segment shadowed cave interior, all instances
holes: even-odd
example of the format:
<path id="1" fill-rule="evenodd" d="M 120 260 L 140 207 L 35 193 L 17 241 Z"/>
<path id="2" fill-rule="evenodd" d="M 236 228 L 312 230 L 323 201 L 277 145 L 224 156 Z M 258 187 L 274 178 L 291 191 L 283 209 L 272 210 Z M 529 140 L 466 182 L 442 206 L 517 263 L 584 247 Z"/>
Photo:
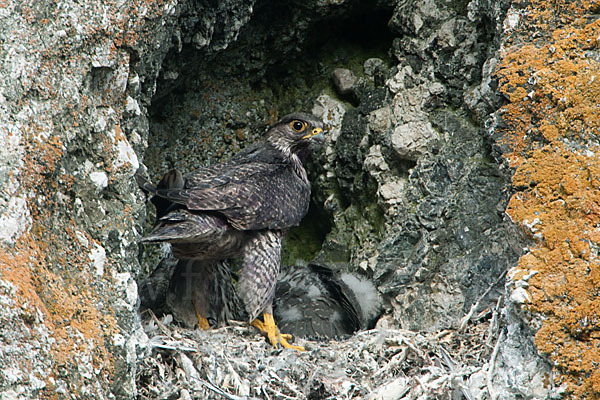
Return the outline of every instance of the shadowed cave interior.
<path id="1" fill-rule="evenodd" d="M 379 58 L 390 64 L 389 50 L 393 37 L 387 26 L 392 10 L 370 4 L 356 4 L 332 9 L 331 15 L 308 15 L 301 5 L 281 4 L 275 9 L 259 2 L 248 24 L 242 28 L 237 41 L 229 45 L 225 50 L 197 49 L 191 44 L 184 44 L 180 52 L 173 48 L 164 60 L 155 95 L 149 108 L 150 136 L 144 161 L 151 179 L 156 182 L 168 169 L 176 168 L 184 172 L 227 159 L 248 144 L 258 139 L 277 118 L 291 112 L 301 110 L 310 111 L 317 96 L 326 93 L 341 100 L 351 109 L 355 100 L 349 96 L 341 98 L 335 94 L 331 81 L 331 72 L 336 68 L 348 68 L 358 77 L 363 76 L 363 62 L 369 58 Z M 330 213 L 322 208 L 322 201 L 326 194 L 314 182 L 316 177 L 324 172 L 320 163 L 322 155 L 314 154 L 307 168 L 313 189 L 310 211 L 299 226 L 291 229 L 284 242 L 283 265 L 312 260 L 318 253 L 333 222 Z M 156 256 L 158 246 L 145 246 L 144 263 L 150 273 L 159 260 Z M 153 210 L 149 209 L 148 230 L 154 222 Z M 293 26 L 280 21 L 300 21 L 306 21 Z M 271 24 L 276 14 L 280 23 Z M 297 43 L 288 42 L 296 37 Z"/>
<path id="2" fill-rule="evenodd" d="M 223 50 L 197 49 L 191 44 L 172 50 L 165 59 L 149 111 L 150 131 L 148 147 L 144 160 L 151 180 L 157 182 L 166 171 L 176 168 L 184 173 L 225 160 L 258 138 L 283 115 L 296 111 L 311 111 L 317 97 L 324 93 L 345 104 L 347 110 L 359 106 L 359 93 L 336 95 L 331 77 L 334 68 L 350 69 L 359 80 L 364 76 L 363 65 L 368 58 L 379 58 L 388 70 L 391 63 L 389 52 L 393 37 L 386 26 L 393 10 L 362 5 L 333 9 L 332 15 L 308 17 L 302 7 L 292 8 L 282 5 L 279 11 L 259 5 L 247 25 L 242 28 L 237 41 Z M 326 175 L 324 149 L 320 149 L 310 159 L 306 167 L 312 187 L 310 210 L 299 226 L 291 228 L 284 239 L 282 251 L 282 272 L 289 266 L 304 265 L 318 258 L 335 260 L 335 265 L 324 264 L 340 273 L 351 271 L 350 243 L 328 247 L 323 258 L 322 245 L 335 222 L 330 210 L 324 207 L 325 198 L 335 196 L 345 208 L 356 200 L 356 208 L 368 210 L 356 218 L 369 218 L 372 226 L 384 223 L 375 201 L 376 186 L 367 182 L 363 189 L 351 194 L 336 184 L 322 183 Z M 145 245 L 141 262 L 149 276 L 165 255 L 165 246 Z M 350 332 L 360 327 L 372 327 L 379 312 L 379 300 L 373 300 L 369 317 L 354 323 L 346 323 Z M 297 24 L 271 24 L 275 14 L 284 15 Z M 343 292 L 330 279 L 323 289 L 338 296 Z M 367 290 L 375 296 L 375 288 L 366 282 L 344 290 Z M 148 231 L 154 222 L 154 211 L 149 209 L 147 224 Z M 231 260 L 234 273 L 240 273 L 239 260 Z M 275 308 L 281 310 L 287 299 L 275 304 Z M 351 225 L 337 230 L 352 230 Z M 377 84 L 384 85 L 384 75 Z M 341 20 L 339 13 L 347 13 Z M 296 22 L 305 17 L 305 23 Z M 294 302 L 298 295 L 291 295 Z M 322 273 L 315 273 L 325 279 Z"/>

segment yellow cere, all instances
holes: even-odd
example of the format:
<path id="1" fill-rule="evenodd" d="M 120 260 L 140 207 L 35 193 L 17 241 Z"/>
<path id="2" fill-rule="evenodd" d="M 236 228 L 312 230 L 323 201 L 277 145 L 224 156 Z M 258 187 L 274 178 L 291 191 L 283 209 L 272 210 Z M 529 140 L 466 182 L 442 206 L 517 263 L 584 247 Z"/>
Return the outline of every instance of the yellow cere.
<path id="1" fill-rule="evenodd" d="M 312 137 L 324 131 L 320 128 L 316 128 L 312 130 L 312 132 L 302 137 L 302 139 L 307 139 Z"/>

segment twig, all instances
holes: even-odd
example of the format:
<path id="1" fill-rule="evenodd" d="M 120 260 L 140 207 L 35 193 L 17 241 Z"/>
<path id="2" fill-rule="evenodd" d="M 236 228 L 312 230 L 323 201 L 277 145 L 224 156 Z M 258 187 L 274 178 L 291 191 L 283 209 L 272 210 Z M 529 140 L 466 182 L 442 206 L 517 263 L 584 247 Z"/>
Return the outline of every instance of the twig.
<path id="1" fill-rule="evenodd" d="M 348 393 L 346 393 L 346 398 L 348 399 L 352 399 L 352 397 L 355 391 L 356 391 L 356 388 L 353 384 L 352 387 L 350 389 Z"/>
<path id="2" fill-rule="evenodd" d="M 259 400 L 255 397 L 243 396 L 239 396 L 227 393 L 222 389 L 210 382 L 197 377 L 190 377 L 199 383 L 203 386 L 212 391 L 230 400 Z"/>
<path id="3" fill-rule="evenodd" d="M 149 314 L 153 321 L 154 321 L 161 332 L 163 334 L 169 337 L 170 338 L 172 338 L 171 332 L 156 316 L 152 310 L 148 308 L 142 312 L 142 314 L 146 313 Z"/>
<path id="4" fill-rule="evenodd" d="M 407 339 L 406 337 L 402 337 L 402 338 L 401 342 L 405 344 L 414 352 L 417 356 L 418 357 L 424 360 L 425 358 L 425 356 L 422 351 L 418 349 L 415 345 L 408 340 Z"/>
<path id="5" fill-rule="evenodd" d="M 228 358 L 228 357 L 223 356 L 227 363 L 227 366 L 231 375 L 233 378 L 235 387 L 238 393 L 240 393 L 242 388 L 243 388 L 245 392 L 249 393 L 250 389 L 242 380 L 238 373 L 235 370 L 232 365 Z"/>
<path id="6" fill-rule="evenodd" d="M 316 374 L 316 370 L 313 366 L 313 368 L 311 368 L 310 373 L 307 380 L 306 381 L 307 383 L 303 391 L 303 396 L 307 398 L 308 392 L 312 386 L 312 383 Z"/>
<path id="7" fill-rule="evenodd" d="M 278 376 L 277 375 L 273 370 L 269 370 L 269 375 L 277 380 L 287 387 L 290 391 L 294 392 L 295 395 L 300 395 L 300 391 L 294 388 L 287 382 L 286 382 Z"/>
<path id="8" fill-rule="evenodd" d="M 500 296 L 498 300 L 495 308 L 493 312 L 492 316 L 488 329 L 488 336 L 485 341 L 485 344 L 490 347 L 491 347 L 491 342 L 494 336 L 494 330 L 495 332 L 498 328 L 498 317 L 499 313 L 500 305 L 503 299 L 503 296 Z"/>
<path id="9" fill-rule="evenodd" d="M 467 369 L 466 372 L 464 367 L 457 371 L 456 364 L 450 354 L 443 346 L 439 345 L 438 347 L 441 352 L 443 361 L 448 367 L 450 373 L 450 377 L 449 381 L 452 386 L 453 378 L 460 378 L 462 379 L 464 375 L 471 375 L 475 372 Z M 457 383 L 458 388 L 467 400 L 472 400 L 473 398 L 469 389 L 469 388 L 459 383 Z"/>
<path id="10" fill-rule="evenodd" d="M 267 391 L 268 387 L 267 386 L 263 386 L 261 389 L 264 395 L 266 396 L 267 400 L 271 400 L 271 397 L 270 397 L 268 392 Z"/>
<path id="11" fill-rule="evenodd" d="M 461 319 L 458 330 L 460 332 L 464 331 L 469 321 L 473 315 L 476 309 L 478 308 L 480 303 L 489 293 L 505 276 L 507 271 L 505 269 L 500 275 L 486 290 L 477 300 L 470 308 L 469 312 Z"/>
<path id="12" fill-rule="evenodd" d="M 428 388 L 427 387 L 418 376 L 414 375 L 413 378 L 419 385 L 423 391 L 425 393 L 426 393 Z"/>
<path id="13" fill-rule="evenodd" d="M 494 347 L 489 363 L 488 373 L 486 378 L 488 391 L 492 400 L 498 399 L 499 394 L 493 389 L 492 382 L 492 377 L 494 372 L 496 359 L 498 354 L 500 345 L 503 339 L 504 331 L 501 331 L 499 336 Z"/>
<path id="14" fill-rule="evenodd" d="M 175 350 L 193 352 L 198 351 L 196 350 L 198 349 L 189 347 L 181 346 L 176 346 L 164 344 L 161 344 L 151 343 L 151 346 L 155 348 L 160 348 L 170 350 Z"/>
<path id="15" fill-rule="evenodd" d="M 389 362 L 373 375 L 373 378 L 376 378 L 381 375 L 386 373 L 393 368 L 401 364 L 405 361 L 407 355 L 407 351 L 408 347 L 404 345 L 401 350 L 392 357 Z"/>
<path id="16" fill-rule="evenodd" d="M 439 340 L 444 337 L 448 335 L 455 333 L 455 331 L 448 329 L 444 329 L 439 332 L 435 333 L 434 338 L 437 340 Z"/>
<path id="17" fill-rule="evenodd" d="M 299 398 L 297 397 L 292 397 L 284 394 L 278 391 L 271 387 L 265 386 L 267 387 L 263 387 L 263 392 L 267 397 L 268 399 L 272 398 L 268 396 L 267 390 L 270 390 L 275 397 L 276 398 L 286 398 L 292 400 L 296 400 Z"/>
<path id="18" fill-rule="evenodd" d="M 276 390 L 272 389 L 272 390 L 277 397 L 278 398 L 283 398 L 292 400 L 296 400 L 300 398 L 296 397 L 292 397 L 285 394 Z"/>
<path id="19" fill-rule="evenodd" d="M 442 345 L 437 346 L 442 355 L 442 360 L 447 366 L 448 371 L 451 373 L 455 371 L 455 363 L 448 352 Z"/>

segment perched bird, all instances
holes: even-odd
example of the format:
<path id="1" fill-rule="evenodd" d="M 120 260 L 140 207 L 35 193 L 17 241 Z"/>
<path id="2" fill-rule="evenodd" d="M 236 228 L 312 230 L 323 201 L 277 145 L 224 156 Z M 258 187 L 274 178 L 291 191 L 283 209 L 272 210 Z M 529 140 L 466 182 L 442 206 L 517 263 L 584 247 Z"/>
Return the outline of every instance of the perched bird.
<path id="1" fill-rule="evenodd" d="M 302 349 L 287 343 L 291 336 L 279 332 L 272 315 L 272 302 L 281 260 L 281 241 L 288 228 L 297 225 L 308 211 L 311 189 L 303 164 L 315 145 L 323 142 L 323 123 L 309 114 L 294 113 L 286 116 L 269 129 L 261 140 L 247 147 L 223 163 L 198 169 L 184 176 L 174 170 L 166 174 L 157 186 L 138 178 L 141 188 L 153 195 L 153 201 L 157 206 L 158 222 L 150 234 L 143 238 L 143 242 L 171 242 L 173 255 L 180 260 L 193 260 L 216 261 L 234 257 L 241 257 L 243 265 L 239 281 L 240 295 L 251 324 L 267 336 L 273 346 L 280 344 L 284 347 Z M 208 327 L 206 311 L 209 298 L 193 298 L 200 327 Z M 257 318 L 262 311 L 263 321 Z"/>
<path id="2" fill-rule="evenodd" d="M 337 273 L 325 265 L 313 262 L 306 266 L 297 266 L 289 267 L 282 272 L 277 284 L 274 305 L 274 312 L 280 328 L 297 336 L 309 338 L 342 338 L 352 334 L 360 329 L 368 328 L 373 325 L 381 310 L 381 302 L 376 289 L 372 283 L 366 279 L 349 273 Z"/>

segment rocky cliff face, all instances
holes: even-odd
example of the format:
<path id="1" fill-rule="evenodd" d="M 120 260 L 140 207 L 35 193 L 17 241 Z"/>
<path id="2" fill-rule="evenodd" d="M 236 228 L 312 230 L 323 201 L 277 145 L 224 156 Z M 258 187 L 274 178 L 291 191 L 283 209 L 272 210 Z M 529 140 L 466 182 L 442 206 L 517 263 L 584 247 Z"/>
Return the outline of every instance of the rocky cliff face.
<path id="1" fill-rule="evenodd" d="M 46 2 L 0 1 L 0 172 L 0 330 L 1 398 L 73 397 L 107 398 L 215 396 L 219 390 L 239 396 L 313 398 L 331 396 L 397 398 L 450 394 L 476 398 L 548 398 L 563 395 L 598 397 L 596 296 L 597 254 L 597 40 L 596 5 L 585 2 L 548 7 L 540 2 L 515 3 L 474 0 L 469 2 L 351 1 L 274 2 L 208 1 Z M 338 343 L 303 342 L 310 350 L 302 354 L 272 350 L 245 325 L 198 333 L 138 313 L 137 282 L 156 267 L 162 249 L 141 248 L 138 241 L 153 217 L 132 177 L 138 169 L 155 179 L 168 168 L 190 169 L 224 159 L 257 138 L 279 116 L 303 108 L 321 116 L 330 127 L 326 145 L 308 167 L 315 195 L 305 222 L 288 235 L 283 259 L 287 266 L 316 258 L 334 268 L 359 274 L 375 282 L 384 302 L 384 315 L 375 329 Z"/>

